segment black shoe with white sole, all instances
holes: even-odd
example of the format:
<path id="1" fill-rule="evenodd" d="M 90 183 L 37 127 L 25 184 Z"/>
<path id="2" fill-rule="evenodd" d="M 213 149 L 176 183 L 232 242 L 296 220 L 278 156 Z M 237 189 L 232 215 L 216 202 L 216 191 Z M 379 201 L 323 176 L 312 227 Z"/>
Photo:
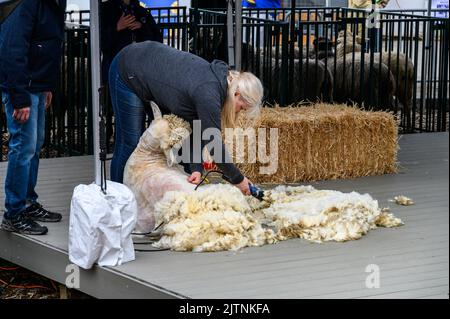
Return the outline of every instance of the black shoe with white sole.
<path id="1" fill-rule="evenodd" d="M 36 222 L 32 220 L 25 215 L 21 214 L 21 215 L 15 218 L 8 219 L 4 217 L 0 227 L 6 231 L 19 233 L 23 234 L 34 235 L 44 235 L 48 232 L 48 228 L 40 225 Z"/>
<path id="2" fill-rule="evenodd" d="M 58 213 L 51 212 L 45 209 L 44 209 L 42 205 L 36 202 L 27 207 L 24 213 L 27 217 L 35 221 L 44 222 L 57 222 L 61 221 L 62 217 L 62 215 Z"/>

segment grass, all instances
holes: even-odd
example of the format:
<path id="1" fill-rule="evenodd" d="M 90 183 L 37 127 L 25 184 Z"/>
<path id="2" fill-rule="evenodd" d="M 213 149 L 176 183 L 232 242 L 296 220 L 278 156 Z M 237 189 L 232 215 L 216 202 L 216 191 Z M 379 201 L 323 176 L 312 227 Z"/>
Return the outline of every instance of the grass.
<path id="1" fill-rule="evenodd" d="M 2 259 L 0 259 L 0 299 L 91 299 L 92 297 L 74 289 L 69 289 L 62 285 L 52 280 L 37 274 L 33 272 Z"/>

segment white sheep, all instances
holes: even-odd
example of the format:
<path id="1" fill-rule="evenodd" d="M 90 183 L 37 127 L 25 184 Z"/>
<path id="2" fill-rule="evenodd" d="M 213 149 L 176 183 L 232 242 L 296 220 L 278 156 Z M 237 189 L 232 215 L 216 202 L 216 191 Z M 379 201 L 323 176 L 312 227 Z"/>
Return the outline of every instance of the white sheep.
<path id="1" fill-rule="evenodd" d="M 137 147 L 128 160 L 124 172 L 124 184 L 128 186 L 133 192 L 136 198 L 138 205 L 138 214 L 136 227 L 136 231 L 142 233 L 147 233 L 153 230 L 155 226 L 154 204 L 164 197 L 165 192 L 178 190 L 185 192 L 190 192 L 194 190 L 195 186 L 187 181 L 187 175 L 178 164 L 174 163 L 173 152 L 170 151 L 174 148 L 180 147 L 183 140 L 189 136 L 190 132 L 190 127 L 188 123 L 173 115 L 168 115 L 162 116 L 160 111 L 156 104 L 152 103 L 152 107 L 154 115 L 154 119 L 148 128 L 141 137 Z"/>

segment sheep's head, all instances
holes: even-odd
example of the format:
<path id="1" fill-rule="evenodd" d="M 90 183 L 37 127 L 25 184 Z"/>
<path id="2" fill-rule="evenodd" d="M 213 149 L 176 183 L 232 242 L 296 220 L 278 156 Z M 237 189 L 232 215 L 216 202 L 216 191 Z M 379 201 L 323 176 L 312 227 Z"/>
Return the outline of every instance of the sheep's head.
<path id="1" fill-rule="evenodd" d="M 345 51 L 345 53 L 350 53 L 354 51 L 357 52 L 361 52 L 362 50 L 361 46 L 358 42 L 358 36 L 354 38 L 354 36 L 352 32 L 348 30 L 341 30 L 338 35 L 338 37 L 336 41 L 337 46 L 336 47 L 337 55 L 339 56 L 343 56 Z"/>
<path id="2" fill-rule="evenodd" d="M 155 152 L 160 152 L 164 153 L 170 166 L 174 163 L 174 156 L 176 152 L 181 147 L 184 140 L 189 137 L 191 130 L 189 123 L 182 119 L 174 115 L 166 115 L 162 116 L 157 106 L 152 101 L 152 107 L 154 115 L 154 119 L 141 137 L 139 145 L 144 151 Z"/>

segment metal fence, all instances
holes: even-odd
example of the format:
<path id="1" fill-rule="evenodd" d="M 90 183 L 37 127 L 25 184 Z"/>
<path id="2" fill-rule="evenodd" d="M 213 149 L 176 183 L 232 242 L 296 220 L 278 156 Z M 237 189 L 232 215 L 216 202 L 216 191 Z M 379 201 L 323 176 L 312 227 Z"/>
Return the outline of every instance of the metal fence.
<path id="1" fill-rule="evenodd" d="M 450 28 L 448 19 L 423 16 L 424 10 L 402 12 L 382 10 L 377 16 L 375 27 L 367 27 L 369 11 L 344 8 L 319 8 L 303 7 L 301 8 L 253 9 L 243 9 L 244 15 L 279 21 L 286 21 L 290 22 L 288 77 L 288 101 L 293 103 L 302 100 L 314 101 L 318 100 L 342 103 L 356 103 L 367 108 L 389 110 L 396 114 L 402 132 L 424 132 L 447 131 L 449 118 L 449 46 Z M 432 12 L 449 13 L 441 9 Z"/>
<path id="2" fill-rule="evenodd" d="M 365 22 L 369 12 L 360 10 L 343 9 L 341 19 L 354 35 L 350 42 L 358 43 L 350 47 L 360 46 L 367 57 L 376 62 L 381 61 L 393 75 L 395 86 L 395 102 L 393 108 L 395 112 L 401 113 L 401 126 L 406 132 L 422 131 L 431 132 L 448 130 L 449 94 L 449 52 L 450 30 L 449 20 L 445 18 L 433 18 L 421 16 L 415 14 L 383 11 L 379 14 L 378 29 L 365 29 Z"/>
<path id="3" fill-rule="evenodd" d="M 243 69 L 254 72 L 263 82 L 266 93 L 266 101 L 287 104 L 302 101 L 316 101 L 356 103 L 367 107 L 389 109 L 397 116 L 402 132 L 425 132 L 448 131 L 449 93 L 449 54 L 450 28 L 448 19 L 423 16 L 424 10 L 405 12 L 382 11 L 379 16 L 379 29 L 367 28 L 367 11 L 333 7 L 302 7 L 298 8 L 258 9 L 243 9 Z M 46 157 L 92 154 L 89 30 L 89 12 L 67 12 L 68 23 L 64 45 L 64 53 L 58 87 L 52 107 L 47 114 L 46 140 L 42 155 Z M 164 42 L 171 46 L 197 54 L 208 60 L 217 59 L 227 60 L 227 36 L 224 12 L 219 10 L 188 10 L 184 7 L 164 7 L 150 10 L 164 33 Z M 6 160 L 8 139 L 4 110 L 0 114 L 0 129 L 2 148 L 0 161 Z M 110 105 L 107 109 L 107 122 L 110 152 L 112 148 L 113 115 Z"/>
<path id="4" fill-rule="evenodd" d="M 288 47 L 289 27 L 288 22 L 283 22 L 247 16 L 244 16 L 242 26 L 243 32 L 242 65 L 242 69 L 253 72 L 262 81 L 266 94 L 266 101 L 275 102 L 286 104 L 288 95 L 287 88 L 288 54 L 287 45 Z M 191 14 L 190 51 L 210 61 L 214 59 L 219 59 L 228 62 L 229 60 L 227 48 L 227 41 L 226 14 L 217 11 L 201 10 L 192 9 Z"/>

